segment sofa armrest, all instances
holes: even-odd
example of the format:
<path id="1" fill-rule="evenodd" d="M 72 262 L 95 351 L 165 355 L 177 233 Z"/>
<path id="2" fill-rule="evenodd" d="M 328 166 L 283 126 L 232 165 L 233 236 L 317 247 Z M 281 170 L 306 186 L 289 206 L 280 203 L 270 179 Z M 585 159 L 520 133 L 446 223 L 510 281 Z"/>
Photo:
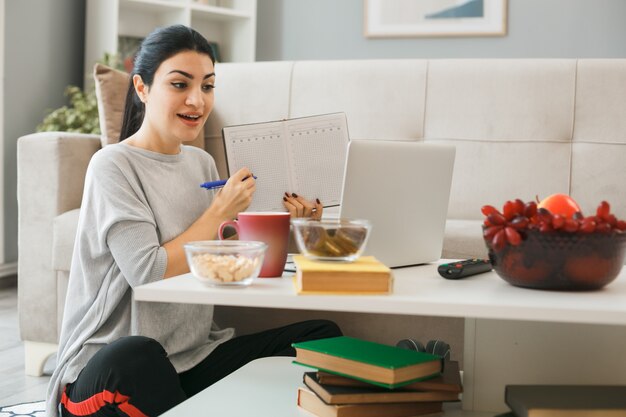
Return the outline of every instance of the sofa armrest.
<path id="1" fill-rule="evenodd" d="M 22 340 L 57 343 L 58 339 L 57 324 L 57 278 L 52 266 L 53 220 L 56 216 L 69 210 L 80 207 L 86 170 L 91 157 L 101 147 L 100 136 L 63 132 L 44 132 L 19 137 L 17 145 L 17 159 L 18 237 L 18 302 L 20 333 Z"/>

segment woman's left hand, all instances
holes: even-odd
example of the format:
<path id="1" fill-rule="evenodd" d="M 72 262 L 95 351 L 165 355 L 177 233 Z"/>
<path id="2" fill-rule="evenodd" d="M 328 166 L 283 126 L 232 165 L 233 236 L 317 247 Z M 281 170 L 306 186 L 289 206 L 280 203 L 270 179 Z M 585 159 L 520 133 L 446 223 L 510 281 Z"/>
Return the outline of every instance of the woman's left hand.
<path id="1" fill-rule="evenodd" d="M 318 220 L 322 218 L 323 206 L 318 198 L 314 201 L 310 201 L 294 193 L 289 193 L 285 192 L 285 196 L 283 198 L 283 205 L 289 212 L 292 218 L 303 217 Z"/>

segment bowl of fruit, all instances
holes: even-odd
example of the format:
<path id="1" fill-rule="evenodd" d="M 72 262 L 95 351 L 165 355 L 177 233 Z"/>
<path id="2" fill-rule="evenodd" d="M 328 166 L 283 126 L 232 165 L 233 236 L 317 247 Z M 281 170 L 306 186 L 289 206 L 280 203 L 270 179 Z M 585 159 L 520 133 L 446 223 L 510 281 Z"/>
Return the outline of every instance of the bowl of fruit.
<path id="1" fill-rule="evenodd" d="M 567 195 L 555 194 L 537 203 L 533 201 L 526 203 L 518 199 L 505 202 L 501 211 L 490 205 L 483 206 L 481 210 L 484 215 L 483 236 L 489 252 L 489 257 L 497 274 L 512 285 L 535 289 L 584 291 L 599 289 L 615 279 L 623 268 L 626 252 L 626 221 L 617 219 L 611 212 L 609 202 L 602 201 L 593 215 L 585 216 L 576 202 Z"/>

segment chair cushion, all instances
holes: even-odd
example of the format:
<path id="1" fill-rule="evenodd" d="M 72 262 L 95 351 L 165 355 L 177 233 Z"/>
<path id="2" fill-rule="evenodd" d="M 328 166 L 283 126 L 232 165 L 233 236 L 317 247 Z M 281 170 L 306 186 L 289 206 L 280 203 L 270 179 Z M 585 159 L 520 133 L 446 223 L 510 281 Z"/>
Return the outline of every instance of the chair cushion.
<path id="1" fill-rule="evenodd" d="M 55 271 L 69 271 L 70 269 L 72 255 L 76 234 L 80 209 L 73 209 L 55 217 L 53 221 L 53 229 L 52 266 Z"/>
<path id="2" fill-rule="evenodd" d="M 102 146 L 118 142 L 120 135 L 122 125 L 125 101 L 127 90 L 129 86 L 129 74 L 112 68 L 102 64 L 95 64 L 93 74 L 95 82 L 95 88 L 98 107 Z M 202 131 L 195 140 L 186 144 L 199 147 L 204 149 L 204 132 Z"/>

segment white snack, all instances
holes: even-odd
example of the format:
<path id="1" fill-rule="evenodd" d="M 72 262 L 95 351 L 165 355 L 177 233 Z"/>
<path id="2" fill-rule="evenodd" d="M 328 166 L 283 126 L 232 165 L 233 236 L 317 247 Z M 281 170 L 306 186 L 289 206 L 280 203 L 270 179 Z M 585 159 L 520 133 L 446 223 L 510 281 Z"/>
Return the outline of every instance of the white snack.
<path id="1" fill-rule="evenodd" d="M 202 278 L 212 279 L 223 282 L 236 282 L 250 277 L 258 264 L 258 259 L 252 259 L 244 256 L 228 255 L 200 254 L 192 256 L 193 263 L 195 267 L 195 273 Z"/>

